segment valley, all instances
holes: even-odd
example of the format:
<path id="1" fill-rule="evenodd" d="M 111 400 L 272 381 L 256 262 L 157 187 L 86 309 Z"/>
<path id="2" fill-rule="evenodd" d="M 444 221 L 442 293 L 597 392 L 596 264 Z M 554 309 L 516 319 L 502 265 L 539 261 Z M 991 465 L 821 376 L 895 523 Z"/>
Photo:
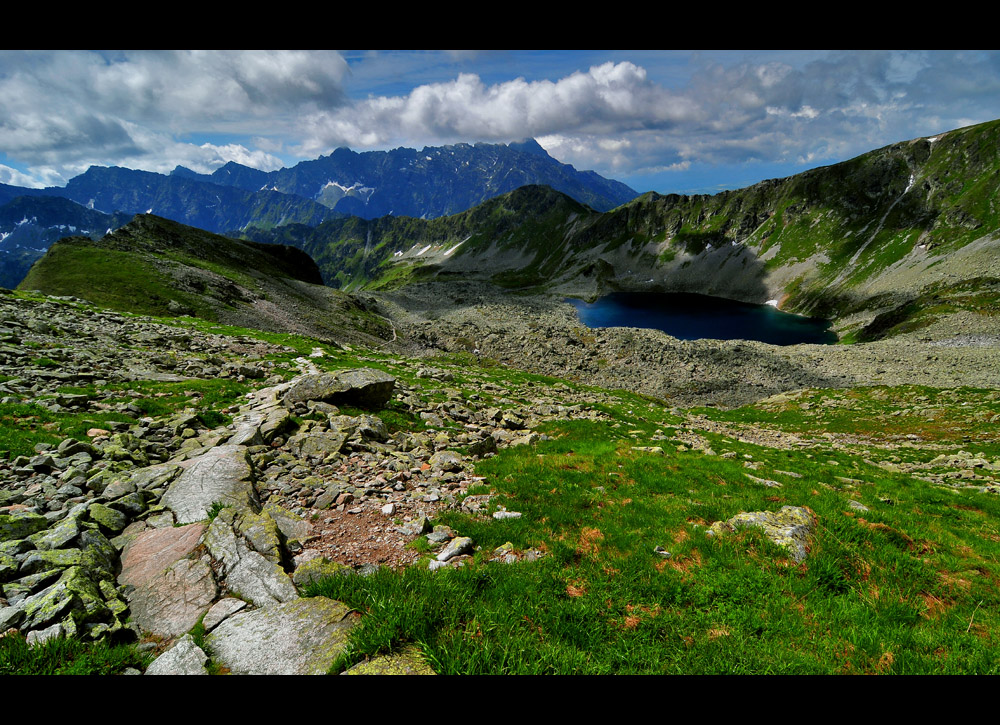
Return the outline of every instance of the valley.
<path id="1" fill-rule="evenodd" d="M 1000 323 L 1000 214 L 995 206 L 998 121 L 876 150 L 848 162 L 710 197 L 647 194 L 602 212 L 545 185 L 524 186 L 436 219 L 335 217 L 223 235 L 146 213 L 98 239 L 82 233 L 55 241 L 15 290 L 0 290 L 0 673 L 86 673 L 795 674 L 983 674 L 1000 672 L 995 638 L 1000 632 Z M 743 340 L 679 340 L 655 329 L 586 327 L 565 297 L 592 299 L 614 291 L 697 292 L 824 316 L 838 335 L 838 344 L 771 345 Z M 262 179 L 229 166 L 235 190 Z M 186 184 L 211 183 L 181 169 Z"/>

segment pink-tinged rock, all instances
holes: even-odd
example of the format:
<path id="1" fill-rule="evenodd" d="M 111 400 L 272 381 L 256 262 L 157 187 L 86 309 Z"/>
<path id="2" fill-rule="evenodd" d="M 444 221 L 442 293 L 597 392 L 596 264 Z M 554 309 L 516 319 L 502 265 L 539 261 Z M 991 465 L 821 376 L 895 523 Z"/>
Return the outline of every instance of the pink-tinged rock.
<path id="1" fill-rule="evenodd" d="M 202 523 L 179 527 L 148 530 L 140 534 L 125 547 L 122 554 L 122 570 L 117 581 L 123 585 L 140 586 L 158 576 L 175 562 L 188 556 L 197 546 L 200 539 L 207 527 Z"/>
<path id="2" fill-rule="evenodd" d="M 170 566 L 159 576 L 148 581 L 131 592 L 128 598 L 133 619 L 143 631 L 166 637 L 177 637 L 192 629 L 203 614 L 209 609 L 217 594 L 217 589 L 211 567 L 202 560 L 181 559 Z"/>

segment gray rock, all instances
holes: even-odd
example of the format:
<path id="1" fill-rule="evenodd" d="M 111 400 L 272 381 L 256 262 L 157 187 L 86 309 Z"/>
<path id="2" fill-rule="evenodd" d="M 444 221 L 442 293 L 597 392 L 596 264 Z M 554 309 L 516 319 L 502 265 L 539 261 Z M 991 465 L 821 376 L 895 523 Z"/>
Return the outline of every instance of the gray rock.
<path id="1" fill-rule="evenodd" d="M 9 628 L 17 627 L 24 618 L 24 611 L 19 607 L 13 606 L 0 607 L 0 633 L 6 632 Z"/>
<path id="2" fill-rule="evenodd" d="M 263 512 L 272 518 L 285 538 L 289 540 L 302 540 L 308 537 L 312 530 L 311 524 L 306 520 L 294 514 L 275 503 L 269 503 L 264 506 Z"/>
<path id="3" fill-rule="evenodd" d="M 282 399 L 286 407 L 291 407 L 300 402 L 316 400 L 335 405 L 352 405 L 370 409 L 377 409 L 383 407 L 391 397 L 395 386 L 395 378 L 385 372 L 368 368 L 360 368 L 329 373 L 321 373 L 303 376 L 291 385 Z"/>
<path id="4" fill-rule="evenodd" d="M 214 559 L 220 562 L 228 589 L 261 607 L 280 602 L 288 602 L 299 597 L 292 581 L 279 565 L 271 562 L 249 547 L 241 537 L 236 535 L 231 524 L 232 519 L 227 523 L 224 511 L 212 524 L 204 536 L 203 541 Z"/>
<path id="5" fill-rule="evenodd" d="M 206 520 L 213 503 L 220 502 L 240 510 L 256 508 L 258 504 L 252 481 L 252 470 L 244 447 L 224 445 L 210 449 L 202 455 L 183 464 L 184 470 L 162 497 L 161 502 L 175 512 L 178 523 L 183 524 Z"/>
<path id="6" fill-rule="evenodd" d="M 62 624 L 57 622 L 46 628 L 29 632 L 26 638 L 28 645 L 33 646 L 64 634 L 64 629 Z"/>
<path id="7" fill-rule="evenodd" d="M 206 675 L 205 665 L 208 661 L 208 657 L 195 643 L 192 637 L 188 634 L 180 638 L 173 646 L 154 661 L 145 672 L 146 675 Z"/>
<path id="8" fill-rule="evenodd" d="M 432 469 L 441 470 L 448 472 L 457 472 L 462 470 L 462 460 L 460 455 L 451 451 L 442 451 L 432 455 L 428 462 Z"/>
<path id="9" fill-rule="evenodd" d="M 324 459 L 331 455 L 339 453 L 347 440 L 347 436 L 343 433 L 326 431 L 320 432 L 311 432 L 311 431 L 291 437 L 288 442 L 288 447 L 300 457 L 313 457 Z"/>
<path id="10" fill-rule="evenodd" d="M 166 463 L 139 469 L 127 480 L 138 489 L 149 490 L 164 487 L 180 474 L 183 470 L 178 464 Z"/>
<path id="11" fill-rule="evenodd" d="M 247 605 L 245 601 L 235 598 L 228 597 L 220 600 L 210 607 L 203 620 L 203 625 L 206 632 L 210 632 L 223 621 L 231 615 L 244 609 Z"/>
<path id="12" fill-rule="evenodd" d="M 215 659 L 235 674 L 325 674 L 348 644 L 348 634 L 355 621 L 350 609 L 342 603 L 322 597 L 313 597 L 270 606 L 255 611 L 236 614 L 223 621 L 206 639 Z"/>
<path id="13" fill-rule="evenodd" d="M 457 556 L 473 553 L 473 540 L 469 537 L 459 537 L 452 540 L 437 557 L 438 562 L 445 562 Z"/>

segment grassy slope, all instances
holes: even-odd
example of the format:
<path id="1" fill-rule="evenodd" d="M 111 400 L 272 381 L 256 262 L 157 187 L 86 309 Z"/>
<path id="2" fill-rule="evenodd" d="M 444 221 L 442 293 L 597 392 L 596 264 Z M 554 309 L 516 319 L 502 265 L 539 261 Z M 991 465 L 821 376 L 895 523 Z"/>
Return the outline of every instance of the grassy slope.
<path id="1" fill-rule="evenodd" d="M 804 437 L 808 445 L 781 449 L 741 442 L 734 436 L 703 434 L 714 454 L 681 446 L 684 421 L 655 401 L 620 392 L 595 408 L 607 419 L 546 424 L 549 441 L 508 449 L 476 466 L 484 491 L 497 493 L 490 510 L 502 505 L 525 516 L 504 522 L 453 512 L 442 519 L 460 534 L 472 536 L 480 549 L 470 567 L 432 573 L 420 568 L 328 580 L 311 591 L 342 599 L 366 615 L 352 637 L 353 649 L 341 667 L 366 656 L 418 645 L 438 672 L 679 673 L 994 673 L 1000 670 L 995 638 L 1000 635 L 1000 533 L 996 528 L 1000 507 L 996 494 L 944 488 L 898 469 L 962 450 L 1000 461 L 992 423 L 1000 412 L 998 391 L 875 388 L 810 392 L 733 411 L 699 410 L 723 424 L 789 432 Z M 704 535 L 708 524 L 746 510 L 775 510 L 784 505 L 809 506 L 820 522 L 806 563 L 794 566 L 785 552 L 752 530 L 717 539 Z M 395 358 L 364 351 L 364 359 L 304 337 L 268 334 L 193 320 L 173 320 L 208 331 L 252 335 L 293 348 L 273 358 L 278 370 L 287 370 L 295 355 L 325 346 L 324 368 L 373 365 L 393 373 L 410 386 L 425 384 Z M 433 363 L 455 374 L 454 387 L 487 403 L 486 382 L 499 384 L 508 400 L 555 390 L 555 380 L 478 363 L 469 357 L 448 356 Z M 491 563 L 492 550 L 510 541 L 516 552 L 539 548 L 546 554 L 537 562 Z M 166 395 L 168 383 L 124 392 L 167 408 L 191 402 Z M 203 412 L 229 404 L 241 390 L 202 398 Z M 389 411 L 394 427 L 423 426 L 404 411 Z M 745 474 L 781 482 L 782 488 L 764 488 Z M 850 499 L 868 506 L 869 513 L 849 509 Z M 658 544 L 673 554 L 667 560 L 652 551 Z M 636 446 L 660 446 L 662 453 L 638 451 Z M 19 672 L 42 666 L 21 661 Z"/>

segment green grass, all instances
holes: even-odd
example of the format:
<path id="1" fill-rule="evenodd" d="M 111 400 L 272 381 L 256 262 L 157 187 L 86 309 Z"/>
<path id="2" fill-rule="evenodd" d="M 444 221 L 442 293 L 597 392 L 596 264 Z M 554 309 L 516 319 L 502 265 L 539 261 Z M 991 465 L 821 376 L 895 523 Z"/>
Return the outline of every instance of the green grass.
<path id="1" fill-rule="evenodd" d="M 544 427 L 551 441 L 507 449 L 476 466 L 496 496 L 492 505 L 522 512 L 523 518 L 499 522 L 450 511 L 439 518 L 480 547 L 472 564 L 457 570 L 381 570 L 372 577 L 341 577 L 318 583 L 307 593 L 340 599 L 365 614 L 337 668 L 344 669 L 363 657 L 417 646 L 440 673 L 622 673 L 885 674 L 996 673 L 1000 668 L 996 647 L 1000 538 L 991 524 L 1000 514 L 997 495 L 952 491 L 863 462 L 857 452 L 822 445 L 781 451 L 705 434 L 715 451 L 735 453 L 731 459 L 675 450 L 670 416 L 657 404 L 626 395 L 601 409 L 620 423 L 569 421 Z M 795 402 L 812 402 L 810 409 L 710 411 L 721 419 L 819 433 L 863 424 L 879 403 L 888 415 L 922 397 L 948 411 L 947 423 L 916 431 L 950 441 L 989 427 L 985 416 L 960 426 L 974 399 L 986 414 L 998 403 L 991 391 L 898 388 L 857 391 L 818 391 Z M 809 506 L 819 521 L 807 560 L 799 566 L 755 529 L 714 539 L 704 535 L 708 525 L 742 511 L 775 510 L 784 505 Z M 509 540 L 519 552 L 540 548 L 546 555 L 536 562 L 492 563 L 489 553 Z M 765 488 L 745 475 L 780 480 L 782 488 Z M 661 445 L 663 455 L 634 451 L 635 445 Z M 846 507 L 852 497 L 871 509 L 863 514 Z M 848 489 L 839 476 L 866 481 L 867 485 Z M 672 552 L 668 560 L 652 552 L 657 544 Z M 819 407 L 829 397 L 844 407 Z M 747 455 L 761 467 L 744 468 Z M 914 460 L 938 454 L 923 450 Z"/>
<path id="2" fill-rule="evenodd" d="M 34 456 L 34 446 L 39 443 L 55 444 L 68 437 L 72 437 L 81 440 L 87 440 L 86 431 L 92 428 L 105 428 L 110 421 L 122 422 L 133 420 L 120 414 L 91 412 L 83 413 L 54 413 L 36 404 L 0 403 L 0 454 L 10 459 L 20 455 Z"/>
<path id="3" fill-rule="evenodd" d="M 140 652 L 132 645 L 115 645 L 104 642 L 98 643 L 86 643 L 73 639 L 58 637 L 31 647 L 19 634 L 0 638 L 0 675 L 108 675 L 121 674 L 129 667 L 144 671 L 153 659 L 150 655 Z"/>

